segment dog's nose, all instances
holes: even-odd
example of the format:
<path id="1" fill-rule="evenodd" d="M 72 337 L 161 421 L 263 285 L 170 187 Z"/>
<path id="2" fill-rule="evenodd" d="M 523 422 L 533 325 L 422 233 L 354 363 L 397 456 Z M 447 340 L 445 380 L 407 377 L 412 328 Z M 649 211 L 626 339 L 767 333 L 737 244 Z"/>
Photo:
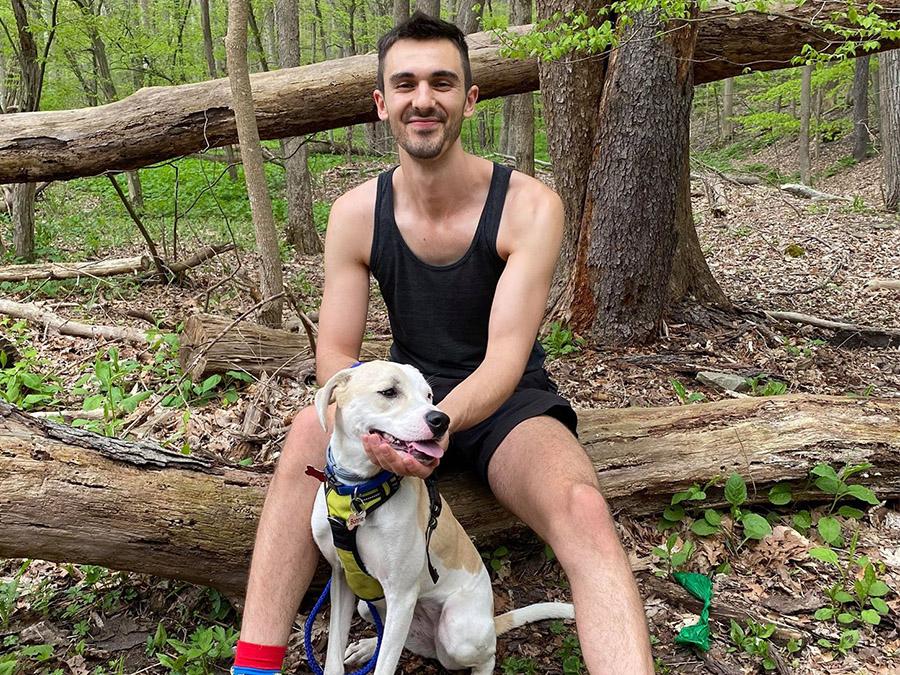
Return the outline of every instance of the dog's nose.
<path id="1" fill-rule="evenodd" d="M 436 410 L 430 412 L 425 415 L 425 421 L 435 437 L 440 437 L 446 432 L 449 426 L 450 420 L 449 416 L 441 411 Z"/>

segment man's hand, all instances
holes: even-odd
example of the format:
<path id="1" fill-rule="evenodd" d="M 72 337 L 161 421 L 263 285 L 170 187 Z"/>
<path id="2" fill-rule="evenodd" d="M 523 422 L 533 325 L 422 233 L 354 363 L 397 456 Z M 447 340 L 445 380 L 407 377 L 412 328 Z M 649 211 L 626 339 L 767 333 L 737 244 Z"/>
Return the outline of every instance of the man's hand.
<path id="1" fill-rule="evenodd" d="M 401 452 L 394 449 L 377 434 L 367 434 L 362 436 L 363 447 L 372 462 L 395 474 L 403 476 L 412 476 L 424 479 L 428 477 L 440 463 L 440 459 L 435 459 L 432 464 L 427 466 L 421 463 L 406 452 Z M 440 446 L 446 450 L 449 444 L 449 434 L 445 434 L 438 442 Z"/>

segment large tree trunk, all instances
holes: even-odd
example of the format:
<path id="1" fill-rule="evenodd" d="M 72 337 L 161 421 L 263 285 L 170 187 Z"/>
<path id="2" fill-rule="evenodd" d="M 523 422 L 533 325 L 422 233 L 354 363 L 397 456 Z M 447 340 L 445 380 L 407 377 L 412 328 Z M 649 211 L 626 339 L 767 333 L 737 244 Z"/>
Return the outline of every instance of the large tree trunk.
<path id="1" fill-rule="evenodd" d="M 227 80 L 145 89 L 112 105 L 91 109 L 0 116 L 0 183 L 69 178 L 137 167 L 235 142 L 235 129 Z M 371 95 L 377 58 L 375 54 L 255 75 L 253 89 L 261 136 L 266 139 L 279 138 L 377 120 Z M 815 1 L 774 16 L 746 13 L 735 26 L 732 9 L 717 6 L 703 14 L 695 57 L 695 84 L 737 75 L 752 62 L 760 69 L 780 67 L 798 53 L 805 41 L 821 47 L 828 42 L 828 35 L 808 26 L 813 17 L 846 6 L 835 0 Z M 539 72 L 535 60 L 511 60 L 500 57 L 496 37 L 491 33 L 477 33 L 468 37 L 474 77 L 483 99 L 536 90 Z M 598 59 L 573 59 L 596 80 Z M 884 16 L 892 18 L 900 7 L 900 0 L 885 0 Z M 565 90 L 552 91 L 553 97 L 564 98 Z M 888 49 L 895 45 L 885 40 L 881 48 Z M 573 122 L 570 130 L 583 134 Z"/>
<path id="2" fill-rule="evenodd" d="M 800 122 L 799 145 L 799 167 L 801 184 L 810 185 L 810 128 L 812 99 L 811 94 L 811 84 L 812 66 L 808 65 L 802 68 L 801 77 Z"/>
<path id="3" fill-rule="evenodd" d="M 483 3 L 479 0 L 459 0 L 456 14 L 455 23 L 460 30 L 465 34 L 475 33 L 478 29 L 483 8 Z M 522 25 L 530 23 L 530 18 L 522 21 L 510 21 L 510 25 Z"/>
<path id="4" fill-rule="evenodd" d="M 393 23 L 395 26 L 407 20 L 410 14 L 410 4 L 409 0 L 393 0 L 392 13 Z"/>
<path id="5" fill-rule="evenodd" d="M 323 247 L 315 227 L 312 209 L 313 205 L 310 175 L 308 165 L 308 151 L 301 137 L 293 137 L 282 140 L 282 152 L 284 157 L 285 177 L 285 192 L 288 216 L 286 227 L 286 239 L 301 254 L 312 254 L 321 252 Z M 279 64 L 282 69 L 300 66 L 299 16 L 297 0 L 277 0 L 275 5 Z"/>
<path id="6" fill-rule="evenodd" d="M 276 327 L 281 326 L 284 288 L 280 254 L 271 201 L 265 177 L 261 146 L 255 116 L 247 58 L 248 0 L 230 0 L 226 46 L 228 69 L 232 95 L 232 103 L 256 237 L 256 241 L 259 258 L 258 272 L 261 292 L 266 301 L 260 310 L 260 322 L 264 325 Z"/>
<path id="7" fill-rule="evenodd" d="M 440 0 L 416 0 L 415 9 L 433 17 L 440 18 L 440 10 L 441 4 Z"/>
<path id="8" fill-rule="evenodd" d="M 885 208 L 891 211 L 900 212 L 900 50 L 894 50 L 880 55 L 879 79 L 881 126 L 881 138 L 883 185 Z"/>
<path id="9" fill-rule="evenodd" d="M 623 47 L 612 52 L 605 78 L 584 205 L 576 241 L 575 263 L 566 282 L 572 286 L 572 303 L 565 309 L 571 327 L 597 343 L 645 342 L 656 338 L 668 296 L 668 288 L 677 241 L 676 214 L 685 158 L 689 151 L 689 118 L 693 87 L 691 62 L 695 45 L 697 23 L 692 21 L 666 27 L 666 38 L 653 38 L 663 28 L 652 14 L 642 14 L 623 38 Z"/>
<path id="10" fill-rule="evenodd" d="M 237 594 L 243 591 L 255 530 L 269 476 L 233 468 L 210 468 L 205 462 L 147 443 L 130 443 L 34 418 L 0 401 L 0 531 L 0 557 L 29 557 L 94 564 L 188 580 Z M 753 398 L 665 408 L 580 411 L 580 435 L 597 470 L 601 487 L 614 512 L 636 515 L 655 513 L 668 506 L 672 493 L 737 472 L 755 485 L 749 500 L 766 502 L 768 489 L 776 482 L 791 482 L 795 499 L 821 499 L 829 496 L 809 491 L 808 472 L 819 462 L 835 466 L 871 462 L 875 468 L 863 482 L 884 499 L 900 496 L 900 403 L 887 399 L 856 400 L 843 397 L 790 396 L 773 398 Z M 518 525 L 512 516 L 499 507 L 484 487 L 463 473 L 441 479 L 441 491 L 470 536 L 486 542 Z M 724 504 L 720 489 L 711 487 L 705 507 Z"/>
<path id="11" fill-rule="evenodd" d="M 858 162 L 862 162 L 867 156 L 869 141 L 868 91 L 870 55 L 859 56 L 855 61 L 855 70 L 852 90 L 854 137 L 853 157 Z"/>

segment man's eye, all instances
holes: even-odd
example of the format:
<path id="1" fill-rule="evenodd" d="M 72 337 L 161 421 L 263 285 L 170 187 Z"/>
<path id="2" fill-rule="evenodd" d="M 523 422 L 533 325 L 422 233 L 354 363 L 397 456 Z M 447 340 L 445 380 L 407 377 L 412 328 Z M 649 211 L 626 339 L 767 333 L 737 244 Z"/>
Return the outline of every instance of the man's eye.
<path id="1" fill-rule="evenodd" d="M 397 396 L 397 392 L 395 388 L 392 387 L 378 392 L 381 395 L 387 398 L 392 398 Z"/>

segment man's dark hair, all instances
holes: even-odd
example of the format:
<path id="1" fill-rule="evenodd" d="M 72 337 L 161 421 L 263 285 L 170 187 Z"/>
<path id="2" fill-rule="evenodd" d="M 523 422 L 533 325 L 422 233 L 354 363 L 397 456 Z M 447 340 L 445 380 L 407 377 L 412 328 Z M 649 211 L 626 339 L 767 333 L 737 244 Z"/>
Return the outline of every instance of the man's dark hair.
<path id="1" fill-rule="evenodd" d="M 466 92 L 471 87 L 472 77 L 468 53 L 468 49 L 463 32 L 453 24 L 430 16 L 419 11 L 415 11 L 409 19 L 390 30 L 379 39 L 378 48 L 377 86 L 379 90 L 384 91 L 384 61 L 387 51 L 399 40 L 405 39 L 420 40 L 434 40 L 445 39 L 451 41 L 457 48 L 461 57 Z"/>

